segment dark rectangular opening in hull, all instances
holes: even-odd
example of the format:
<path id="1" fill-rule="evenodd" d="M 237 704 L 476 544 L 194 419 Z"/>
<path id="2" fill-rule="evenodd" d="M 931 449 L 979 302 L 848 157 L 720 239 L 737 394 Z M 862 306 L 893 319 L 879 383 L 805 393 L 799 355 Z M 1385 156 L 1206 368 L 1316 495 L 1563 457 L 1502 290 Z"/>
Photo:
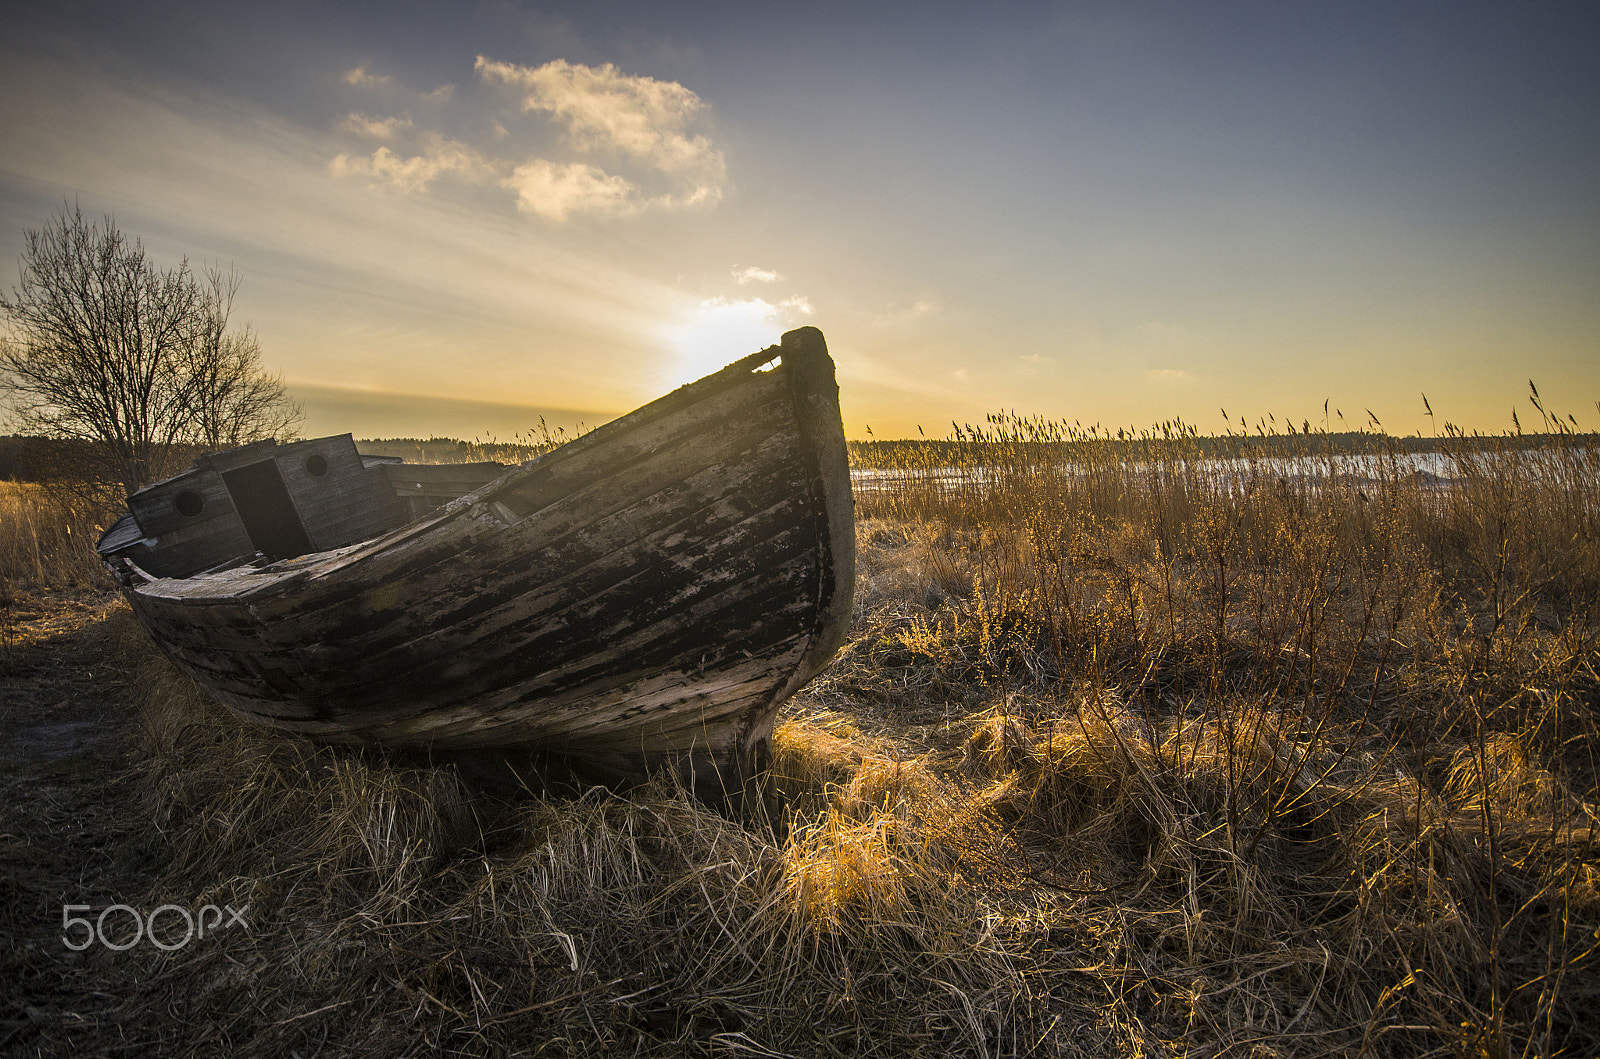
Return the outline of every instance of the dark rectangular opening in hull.
<path id="1" fill-rule="evenodd" d="M 224 472 L 222 477 L 252 544 L 269 559 L 278 560 L 306 554 L 312 550 L 308 535 L 286 488 L 275 461 L 265 460 Z"/>

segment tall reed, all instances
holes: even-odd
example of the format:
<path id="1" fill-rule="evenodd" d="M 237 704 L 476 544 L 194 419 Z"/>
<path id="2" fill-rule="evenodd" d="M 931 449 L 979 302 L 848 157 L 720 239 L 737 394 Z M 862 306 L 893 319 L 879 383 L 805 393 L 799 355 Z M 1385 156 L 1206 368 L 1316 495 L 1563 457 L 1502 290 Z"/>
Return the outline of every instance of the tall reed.
<path id="1" fill-rule="evenodd" d="M 101 507 L 73 493 L 56 491 L 41 483 L 0 481 L 0 581 L 16 590 L 64 589 L 73 590 L 107 587 L 99 561 L 93 550 L 105 517 Z"/>
<path id="2" fill-rule="evenodd" d="M 1368 1014 L 1359 1047 L 1377 1052 L 1428 1050 L 1427 1041 L 1481 1055 L 1590 1050 L 1598 1034 L 1584 1007 L 1593 995 L 1596 856 L 1591 830 L 1600 801 L 1595 705 L 1600 701 L 1600 474 L 1596 436 L 1546 411 L 1534 390 L 1540 433 L 1468 434 L 1452 427 L 1427 442 L 1384 436 L 1375 420 L 1353 434 L 1263 420 L 1213 439 L 1178 421 L 1142 431 L 1112 431 L 1001 413 L 942 442 L 860 445 L 860 512 L 896 524 L 941 525 L 911 532 L 940 583 L 971 586 L 883 619 L 903 658 L 981 682 L 1005 702 L 977 727 L 966 752 L 995 786 L 994 803 L 1040 836 L 1127 835 L 1106 863 L 1146 862 L 1146 886 L 1225 928 L 1233 967 L 1277 938 L 1328 937 L 1330 910 L 1354 909 L 1347 959 L 1365 948 L 1360 976 L 1326 978 Z M 1299 849 L 1323 867 L 1284 874 L 1280 857 Z M 1321 912 L 1293 897 L 1307 883 L 1320 890 Z M 1187 959 L 1198 959 L 1193 927 L 1184 927 Z"/>

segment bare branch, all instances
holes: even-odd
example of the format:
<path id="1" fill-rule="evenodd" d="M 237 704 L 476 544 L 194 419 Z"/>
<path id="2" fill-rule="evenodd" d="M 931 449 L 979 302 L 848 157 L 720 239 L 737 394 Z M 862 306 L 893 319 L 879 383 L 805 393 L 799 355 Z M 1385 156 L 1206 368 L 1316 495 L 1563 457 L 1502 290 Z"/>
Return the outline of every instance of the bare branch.
<path id="1" fill-rule="evenodd" d="M 176 449 L 226 447 L 261 438 L 292 434 L 300 416 L 281 379 L 261 368 L 259 340 L 251 329 L 227 330 L 239 276 L 213 267 L 197 278 L 186 260 L 165 271 L 150 263 L 141 242 L 127 238 L 110 216 L 92 222 L 74 205 L 25 235 L 19 284 L 0 301 L 10 332 L 0 344 L 0 390 L 24 429 L 53 436 L 90 440 L 103 451 L 109 472 L 130 492 L 168 470 Z"/>

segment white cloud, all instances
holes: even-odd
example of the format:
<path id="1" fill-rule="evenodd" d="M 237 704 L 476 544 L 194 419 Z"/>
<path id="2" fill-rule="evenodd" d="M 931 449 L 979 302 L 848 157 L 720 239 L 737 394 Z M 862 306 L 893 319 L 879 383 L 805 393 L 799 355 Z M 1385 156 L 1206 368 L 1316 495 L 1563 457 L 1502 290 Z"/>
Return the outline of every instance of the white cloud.
<path id="1" fill-rule="evenodd" d="M 242 307 L 262 335 L 269 365 L 291 380 L 454 397 L 625 411 L 663 392 L 655 376 L 666 326 L 682 318 L 685 296 L 637 245 L 583 238 L 514 214 L 512 193 L 490 180 L 482 193 L 503 199 L 499 209 L 464 208 L 462 198 L 373 193 L 364 174 L 337 181 L 328 176 L 329 159 L 340 149 L 366 163 L 378 144 L 323 124 L 297 124 L 258 104 L 118 79 L 112 74 L 29 56 L 0 65 L 0 84 L 29 105 L 0 111 L 0 135 L 12 181 L 34 181 L 53 197 L 82 193 L 85 210 L 116 207 L 124 231 L 146 234 L 148 250 L 163 262 L 220 256 L 235 258 L 245 279 Z M 397 162 L 422 151 L 419 139 L 388 144 Z M 22 214 L 0 246 L 9 252 L 33 218 Z M 349 105 L 331 113 L 336 127 L 350 109 L 389 114 Z M 406 421 L 396 418 L 387 429 L 404 434 Z M 334 420 L 321 433 L 350 429 Z M 348 141 L 329 150 L 330 133 Z"/>
<path id="2" fill-rule="evenodd" d="M 689 125 L 706 107 L 698 95 L 679 83 L 623 74 L 610 62 L 595 68 L 558 59 L 535 68 L 478 57 L 475 70 L 486 82 L 502 84 L 519 91 L 522 111 L 547 113 L 566 126 L 572 147 L 581 153 L 609 153 L 666 180 L 670 190 L 649 199 L 651 205 L 686 206 L 719 201 L 726 178 L 726 160 L 705 135 L 689 131 Z"/>
<path id="3" fill-rule="evenodd" d="M 814 316 L 814 308 L 809 299 L 803 296 L 794 296 L 778 304 L 780 308 L 786 309 L 804 316 Z"/>
<path id="4" fill-rule="evenodd" d="M 531 162 L 517 167 L 510 176 L 501 181 L 502 185 L 516 191 L 518 209 L 549 220 L 560 221 L 575 213 L 618 214 L 638 209 L 637 188 L 623 177 L 612 175 L 585 163 L 555 163 L 539 158 Z"/>
<path id="5" fill-rule="evenodd" d="M 739 285 L 743 286 L 753 282 L 770 283 L 781 280 L 785 277 L 776 271 L 755 266 L 748 266 L 741 268 L 736 267 L 732 271 L 732 276 Z"/>
<path id="6" fill-rule="evenodd" d="M 1189 372 L 1182 369 L 1153 368 L 1147 370 L 1145 374 L 1150 378 L 1161 381 L 1173 381 L 1190 378 Z"/>
<path id="7" fill-rule="evenodd" d="M 923 297 L 910 305 L 896 304 L 889 305 L 884 312 L 877 316 L 876 322 L 880 324 L 895 324 L 904 323 L 937 312 L 940 307 L 936 301 Z"/>
<path id="8" fill-rule="evenodd" d="M 454 84 L 446 84 L 426 92 L 408 89 L 393 76 L 384 74 L 374 74 L 364 65 L 351 69 L 340 77 L 345 84 L 369 90 L 400 90 L 402 94 L 434 103 L 443 103 L 450 99 L 455 89 Z"/>
<path id="9" fill-rule="evenodd" d="M 438 177 L 450 174 L 469 180 L 483 180 L 496 175 L 493 166 L 472 148 L 429 132 L 420 137 L 422 153 L 406 157 L 395 154 L 386 146 L 381 146 L 369 157 L 339 154 L 330 162 L 329 171 L 335 176 L 365 176 L 375 185 L 386 185 L 402 192 L 423 191 Z"/>
<path id="10" fill-rule="evenodd" d="M 339 153 L 327 168 L 335 177 L 365 177 L 372 185 L 408 192 L 426 191 L 442 176 L 497 185 L 513 193 L 519 213 L 557 223 L 582 215 L 625 217 L 653 208 L 682 208 L 715 203 L 722 197 L 726 174 L 724 158 L 705 135 L 690 128 L 706 108 L 699 96 L 678 83 L 626 75 L 610 64 L 593 67 L 558 60 L 533 68 L 478 57 L 475 69 L 485 84 L 511 87 L 519 112 L 546 115 L 567 132 L 565 146 L 536 156 L 513 146 L 520 141 L 506 125 L 505 99 L 487 100 L 502 113 L 479 113 L 462 140 L 430 130 L 417 135 L 409 112 L 419 100 L 437 102 L 449 98 L 453 85 L 420 94 L 362 65 L 344 73 L 344 83 L 387 96 L 401 116 L 377 117 L 363 111 L 350 113 L 341 126 L 345 132 L 382 145 L 369 152 L 367 145 Z M 777 272 L 748 268 L 740 282 L 777 280 Z"/>
<path id="11" fill-rule="evenodd" d="M 1017 359 L 1022 362 L 1023 366 L 1017 369 L 1020 375 L 1025 378 L 1033 378 L 1039 375 L 1040 366 L 1054 363 L 1053 358 L 1045 356 L 1037 352 L 1019 355 Z"/>
<path id="12" fill-rule="evenodd" d="M 343 123 L 343 128 L 372 139 L 383 140 L 393 139 L 398 131 L 411 127 L 412 123 L 409 118 L 395 117 L 384 119 L 375 118 L 364 114 L 351 112 Z"/>
<path id="13" fill-rule="evenodd" d="M 348 71 L 342 76 L 342 80 L 347 84 L 360 87 L 391 86 L 397 83 L 392 76 L 371 74 L 363 64 Z"/>

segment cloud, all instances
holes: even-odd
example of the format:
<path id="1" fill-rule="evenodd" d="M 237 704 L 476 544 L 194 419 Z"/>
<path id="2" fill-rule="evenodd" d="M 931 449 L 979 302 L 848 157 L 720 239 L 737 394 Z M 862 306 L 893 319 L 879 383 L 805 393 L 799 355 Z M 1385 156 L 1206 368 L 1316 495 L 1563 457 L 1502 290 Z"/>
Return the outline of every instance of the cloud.
<path id="1" fill-rule="evenodd" d="M 372 73 L 363 65 L 353 68 L 342 75 L 341 80 L 346 84 L 365 89 L 400 90 L 406 94 L 429 102 L 442 103 L 450 99 L 455 89 L 454 84 L 445 84 L 426 92 L 407 89 L 394 76 Z"/>
<path id="2" fill-rule="evenodd" d="M 1040 366 L 1054 364 L 1054 359 L 1036 352 L 1020 355 L 1016 358 L 1024 365 L 1017 370 L 1022 377 L 1033 378 L 1039 375 Z"/>
<path id="3" fill-rule="evenodd" d="M 347 84 L 360 87 L 391 86 L 397 83 L 393 77 L 388 75 L 376 75 L 369 72 L 363 64 L 346 72 L 341 79 Z"/>
<path id="4" fill-rule="evenodd" d="M 501 184 L 517 192 L 517 209 L 549 220 L 562 221 L 573 213 L 619 214 L 638 210 L 637 189 L 630 181 L 585 163 L 555 163 L 542 159 L 518 166 Z"/>
<path id="5" fill-rule="evenodd" d="M 682 318 L 686 298 L 670 267 L 632 241 L 584 238 L 514 211 L 514 195 L 490 179 L 466 195 L 437 196 L 455 176 L 440 177 L 429 193 L 405 195 L 370 190 L 366 173 L 331 179 L 328 162 L 340 150 L 365 163 L 378 145 L 338 126 L 351 108 L 381 117 L 397 112 L 347 104 L 324 115 L 333 121 L 292 121 L 279 111 L 195 87 L 146 84 L 39 55 L 0 64 L 0 83 L 27 87 L 12 93 L 29 104 L 0 111 L 6 188 L 38 186 L 37 200 L 9 201 L 15 221 L 0 250 L 21 243 L 16 233 L 37 222 L 23 208 L 45 212 L 65 194 L 82 194 L 85 210 L 115 203 L 123 230 L 147 235 L 149 251 L 165 262 L 182 255 L 235 257 L 244 276 L 251 320 L 263 337 L 270 366 L 292 381 L 381 388 L 441 396 L 625 411 L 663 393 L 654 375 L 664 345 L 663 330 Z M 424 151 L 414 130 L 388 146 L 396 162 Z M 346 89 L 329 76 L 325 92 Z M 403 419 L 389 429 L 404 434 Z"/>
<path id="6" fill-rule="evenodd" d="M 940 306 L 932 299 L 922 298 L 908 306 L 897 303 L 890 304 L 885 311 L 876 317 L 876 322 L 880 324 L 897 324 L 911 321 L 938 311 Z"/>
<path id="7" fill-rule="evenodd" d="M 1181 379 L 1186 379 L 1190 377 L 1189 372 L 1182 369 L 1152 368 L 1144 372 L 1148 377 L 1161 381 L 1175 381 Z"/>
<path id="8" fill-rule="evenodd" d="M 667 172 L 721 169 L 721 158 L 704 136 L 688 136 L 683 128 L 705 105 L 694 92 L 679 84 L 623 74 L 610 62 L 596 68 L 557 59 L 536 68 L 490 61 L 478 56 L 476 68 L 486 80 L 506 83 L 524 90 L 522 109 L 546 111 L 566 123 L 576 144 L 587 149 L 612 147 Z"/>
<path id="9" fill-rule="evenodd" d="M 386 140 L 392 139 L 400 130 L 410 128 L 412 124 L 410 118 L 396 117 L 382 119 L 374 118 L 363 114 L 351 112 L 342 124 L 344 128 L 371 139 Z"/>
<path id="10" fill-rule="evenodd" d="M 512 193 L 519 213 L 557 224 L 577 216 L 628 217 L 652 208 L 681 208 L 716 203 L 722 195 L 727 169 L 722 154 L 693 125 L 707 108 L 699 96 L 679 83 L 626 75 L 610 63 L 595 67 L 556 60 L 534 68 L 479 58 L 475 68 L 483 84 L 513 89 L 515 111 L 507 111 L 505 96 L 492 96 L 483 102 L 499 111 L 469 115 L 470 127 L 452 128 L 450 137 L 432 129 L 416 134 L 410 111 L 417 99 L 438 102 L 450 96 L 450 84 L 426 93 L 411 92 L 392 77 L 359 66 L 343 74 L 345 84 L 380 91 L 396 103 L 397 117 L 374 116 L 364 111 L 350 113 L 341 126 L 345 132 L 382 145 L 369 153 L 366 145 L 337 154 L 327 169 L 335 177 L 365 177 L 372 185 L 405 192 L 425 192 L 442 177 L 501 186 Z M 513 113 L 545 115 L 566 132 L 565 143 L 533 155 L 506 122 Z M 782 277 L 770 270 L 749 268 L 739 282 L 770 282 Z M 434 112 L 434 127 L 448 115 Z"/>
<path id="11" fill-rule="evenodd" d="M 706 107 L 700 96 L 679 83 L 625 74 L 610 63 L 594 67 L 558 59 L 534 68 L 477 57 L 475 69 L 486 83 L 505 85 L 517 91 L 523 112 L 544 112 L 566 127 L 571 146 L 580 153 L 611 155 L 664 180 L 668 190 L 649 199 L 650 205 L 685 206 L 719 201 L 726 178 L 726 160 L 705 135 L 691 132 L 689 126 Z"/>
<path id="12" fill-rule="evenodd" d="M 779 303 L 779 308 L 786 309 L 803 316 L 814 316 L 814 307 L 807 297 L 797 295 Z"/>
<path id="13" fill-rule="evenodd" d="M 369 158 L 340 153 L 330 162 L 329 171 L 333 176 L 366 176 L 374 186 L 386 185 L 401 192 L 423 191 L 438 177 L 449 174 L 471 181 L 480 181 L 498 175 L 493 165 L 467 145 L 427 132 L 420 137 L 421 153 L 407 157 L 400 156 L 385 146 L 378 147 Z"/>
<path id="14" fill-rule="evenodd" d="M 735 267 L 732 271 L 732 276 L 739 285 L 743 286 L 753 282 L 770 283 L 778 281 L 784 278 L 781 274 L 775 271 L 754 266 L 747 266 L 742 268 Z"/>

